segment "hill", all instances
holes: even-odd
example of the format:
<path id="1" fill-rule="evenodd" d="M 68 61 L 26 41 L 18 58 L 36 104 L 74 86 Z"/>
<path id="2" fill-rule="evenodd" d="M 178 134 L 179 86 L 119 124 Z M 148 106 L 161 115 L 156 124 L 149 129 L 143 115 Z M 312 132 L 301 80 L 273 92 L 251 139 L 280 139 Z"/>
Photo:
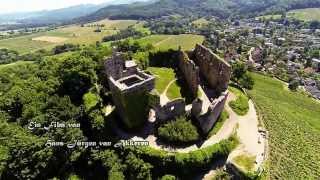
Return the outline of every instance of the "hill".
<path id="1" fill-rule="evenodd" d="M 263 14 L 269 12 L 278 12 L 301 8 L 320 7 L 320 0 L 158 0 L 160 1 L 145 3 L 136 3 L 128 5 L 118 5 L 108 6 L 99 10 L 96 12 L 86 16 L 77 19 L 74 21 L 93 21 L 105 18 L 122 19 L 127 19 L 154 18 L 168 15 L 177 14 L 188 16 L 188 15 L 204 17 L 205 16 L 217 16 L 223 18 L 229 17 L 231 15 L 241 15 L 254 16 Z"/>
<path id="2" fill-rule="evenodd" d="M 318 179 L 320 176 L 320 156 L 319 152 L 320 144 L 320 103 L 300 92 L 292 92 L 288 90 L 287 85 L 278 80 L 269 77 L 256 74 L 252 74 L 255 81 L 255 84 L 253 90 L 249 91 L 249 95 L 255 103 L 259 114 L 267 128 L 269 136 L 269 158 L 270 179 Z"/>
<path id="3" fill-rule="evenodd" d="M 127 4 L 127 5 L 135 2 L 144 1 L 148 1 L 146 0 L 114 0 L 109 2 L 100 4 L 82 4 L 64 8 L 51 10 L 47 10 L 31 12 L 22 12 L 6 14 L 2 14 L 0 17 L 0 24 L 3 23 L 23 24 L 50 24 L 61 23 L 72 20 L 72 19 L 77 18 L 91 14 L 104 7 L 112 5 Z"/>
<path id="4" fill-rule="evenodd" d="M 301 9 L 289 11 L 287 14 L 287 17 L 298 19 L 304 21 L 311 21 L 316 20 L 320 21 L 320 8 L 307 8 L 305 9 Z"/>

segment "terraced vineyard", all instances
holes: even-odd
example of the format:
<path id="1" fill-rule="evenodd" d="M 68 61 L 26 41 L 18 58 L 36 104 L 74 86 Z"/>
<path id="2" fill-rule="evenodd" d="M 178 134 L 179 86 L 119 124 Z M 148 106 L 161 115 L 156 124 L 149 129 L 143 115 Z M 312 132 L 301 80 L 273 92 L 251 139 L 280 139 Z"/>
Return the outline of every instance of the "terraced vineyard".
<path id="1" fill-rule="evenodd" d="M 270 162 L 269 166 L 270 174 L 270 179 L 318 179 L 320 175 L 320 103 L 300 93 L 289 92 L 285 87 L 283 83 L 268 77 L 256 74 L 252 74 L 255 81 L 255 85 L 253 90 L 249 91 L 249 94 L 257 105 L 257 109 L 264 122 L 269 133 L 269 144 L 270 154 L 269 158 Z"/>

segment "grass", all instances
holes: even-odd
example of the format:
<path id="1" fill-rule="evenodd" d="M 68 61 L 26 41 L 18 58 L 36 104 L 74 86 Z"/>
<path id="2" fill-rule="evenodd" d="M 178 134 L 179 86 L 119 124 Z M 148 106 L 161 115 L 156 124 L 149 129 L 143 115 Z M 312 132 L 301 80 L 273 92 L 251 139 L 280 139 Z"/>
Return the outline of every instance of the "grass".
<path id="1" fill-rule="evenodd" d="M 284 86 L 282 82 L 268 77 L 256 74 L 252 74 L 255 81 L 254 89 L 248 92 L 255 103 L 257 110 L 265 125 L 269 133 L 269 168 L 270 179 L 292 179 L 293 177 L 296 179 L 316 179 L 320 177 L 320 117 L 320 104 L 311 98 L 299 92 L 291 92 L 283 88 Z"/>
<path id="2" fill-rule="evenodd" d="M 197 43 L 201 43 L 200 44 L 204 41 L 204 37 L 199 35 L 183 34 L 179 35 L 153 35 L 142 38 L 137 41 L 141 42 L 143 44 L 148 44 L 148 43 L 152 44 L 157 48 L 161 50 L 175 49 L 177 50 L 180 45 L 182 49 L 185 50 L 190 50 L 194 48 Z"/>
<path id="3" fill-rule="evenodd" d="M 305 9 L 301 9 L 289 11 L 287 14 L 287 17 L 293 18 L 304 21 L 311 21 L 316 20 L 320 21 L 320 8 L 307 8 Z"/>
<path id="4" fill-rule="evenodd" d="M 249 110 L 249 106 L 248 102 L 249 98 L 240 90 L 236 88 L 232 87 L 230 87 L 229 90 L 236 95 L 236 100 L 231 101 L 230 100 L 229 105 L 235 113 L 242 116 L 247 114 L 248 110 Z"/>
<path id="5" fill-rule="evenodd" d="M 99 95 L 89 92 L 90 93 L 86 93 L 83 97 L 83 99 L 86 111 L 88 112 L 89 111 L 93 108 L 98 104 L 100 99 Z"/>
<path id="6" fill-rule="evenodd" d="M 6 48 L 10 49 L 15 50 L 21 53 L 25 53 L 35 51 L 41 49 L 50 49 L 57 45 L 66 43 L 81 44 L 93 44 L 97 41 L 101 41 L 103 37 L 116 33 L 119 29 L 124 29 L 131 25 L 135 25 L 138 21 L 130 20 L 105 20 L 94 23 L 90 24 L 86 24 L 84 28 L 79 25 L 72 25 L 59 28 L 55 30 L 45 32 L 41 32 L 9 39 L 0 40 L 0 48 Z M 55 43 L 56 42 L 36 41 L 31 39 L 42 37 L 47 36 L 54 38 L 54 37 L 67 39 L 63 42 Z M 106 27 L 101 28 L 102 32 L 93 32 L 98 28 L 92 25 L 95 24 L 104 24 Z"/>
<path id="7" fill-rule="evenodd" d="M 245 155 L 241 155 L 237 156 L 233 159 L 235 163 L 246 171 L 246 172 L 251 171 L 254 169 L 255 161 L 256 157 L 255 156 Z"/>
<path id="8" fill-rule="evenodd" d="M 174 70 L 170 68 L 163 68 L 153 67 L 149 67 L 147 70 L 151 72 L 155 77 L 156 78 L 155 85 L 156 90 L 161 94 L 164 93 L 164 92 L 166 88 L 170 83 L 171 82 L 176 79 Z M 170 85 L 168 89 L 166 94 L 169 99 L 173 99 L 180 98 L 181 96 L 180 92 L 180 88 L 177 83 L 176 81 Z"/>
<path id="9" fill-rule="evenodd" d="M 200 18 L 196 20 L 191 23 L 195 25 L 198 27 L 201 27 L 209 24 L 209 21 L 204 18 Z"/>
<path id="10" fill-rule="evenodd" d="M 219 117 L 219 118 L 212 129 L 210 131 L 207 137 L 208 138 L 209 138 L 218 133 L 218 132 L 221 128 L 225 122 L 229 117 L 229 115 L 227 111 L 225 110 L 224 110 Z"/>
<path id="11" fill-rule="evenodd" d="M 31 61 L 18 61 L 13 63 L 0 65 L 0 70 L 8 67 L 13 67 L 21 65 L 35 63 Z"/>
<path id="12" fill-rule="evenodd" d="M 275 14 L 273 15 L 267 15 L 256 17 L 256 20 L 263 20 L 261 19 L 272 20 L 270 19 L 274 20 L 278 20 L 281 19 L 282 16 L 279 14 Z"/>

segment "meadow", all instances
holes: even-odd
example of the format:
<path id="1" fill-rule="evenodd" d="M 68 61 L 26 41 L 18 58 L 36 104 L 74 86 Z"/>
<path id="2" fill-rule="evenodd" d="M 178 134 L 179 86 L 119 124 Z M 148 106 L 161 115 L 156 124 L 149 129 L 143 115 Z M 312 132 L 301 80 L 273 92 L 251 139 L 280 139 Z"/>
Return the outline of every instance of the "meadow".
<path id="1" fill-rule="evenodd" d="M 287 17 L 298 19 L 304 21 L 311 21 L 316 20 L 320 21 L 320 8 L 307 8 L 305 9 L 301 9 L 289 11 L 287 14 Z"/>
<path id="2" fill-rule="evenodd" d="M 155 88 L 160 94 L 164 93 L 167 87 L 170 83 L 171 82 L 176 79 L 174 70 L 169 68 L 163 68 L 149 67 L 147 70 L 151 72 L 155 77 L 156 79 L 155 84 Z M 168 88 L 166 94 L 169 99 L 171 99 L 180 98 L 181 96 L 180 89 L 181 89 L 178 85 L 176 81 L 175 80 Z"/>
<path id="3" fill-rule="evenodd" d="M 50 49 L 57 45 L 65 43 L 81 44 L 93 44 L 97 41 L 101 41 L 103 37 L 114 34 L 119 30 L 127 28 L 128 26 L 137 24 L 137 21 L 131 20 L 105 20 L 97 22 L 83 25 L 83 27 L 80 25 L 73 25 L 57 28 L 57 29 L 45 32 L 41 32 L 9 39 L 0 40 L 0 48 L 6 48 L 10 49 L 15 50 L 21 53 L 25 53 L 35 51 L 41 49 Z M 99 24 L 104 26 L 99 28 L 102 32 L 94 32 L 98 27 Z"/>
<path id="4" fill-rule="evenodd" d="M 182 34 L 180 35 L 153 35 L 142 38 L 138 40 L 139 42 L 143 44 L 147 44 L 149 43 L 156 47 L 157 49 L 162 50 L 174 49 L 177 50 L 180 46 L 182 49 L 183 50 L 190 50 L 194 48 L 197 43 L 201 43 L 200 44 L 204 41 L 204 37 L 199 35 L 186 34 Z"/>
<path id="5" fill-rule="evenodd" d="M 255 102 L 257 110 L 264 123 L 269 134 L 269 162 L 267 163 L 269 168 L 268 175 L 270 175 L 270 179 L 316 179 L 320 177 L 320 103 L 300 92 L 293 92 L 289 91 L 285 84 L 280 81 L 274 79 L 266 76 L 256 74 L 252 74 L 255 81 L 254 89 L 248 92 L 253 101 Z"/>

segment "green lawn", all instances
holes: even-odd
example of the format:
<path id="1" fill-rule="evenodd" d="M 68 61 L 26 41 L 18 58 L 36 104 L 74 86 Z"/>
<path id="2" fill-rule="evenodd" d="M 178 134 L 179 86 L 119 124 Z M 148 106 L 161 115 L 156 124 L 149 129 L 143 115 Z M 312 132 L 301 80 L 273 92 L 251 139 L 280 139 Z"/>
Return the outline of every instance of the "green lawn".
<path id="1" fill-rule="evenodd" d="M 233 111 L 239 115 L 246 115 L 249 109 L 248 98 L 242 91 L 238 89 L 233 87 L 229 87 L 229 90 L 236 95 L 236 100 L 231 101 L 229 102 L 229 106 L 231 107 Z"/>
<path id="2" fill-rule="evenodd" d="M 164 68 L 150 67 L 146 70 L 150 71 L 155 77 L 156 79 L 155 85 L 155 89 L 161 94 L 164 93 L 165 90 L 169 83 L 176 79 L 174 70 L 169 68 Z M 181 97 L 180 90 L 180 89 L 175 80 L 175 82 L 171 84 L 167 91 L 167 94 L 166 94 L 169 99 L 173 99 Z"/>
<path id="3" fill-rule="evenodd" d="M 195 44 L 200 43 L 200 44 L 204 41 L 204 37 L 203 36 L 187 34 L 183 34 L 179 35 L 153 35 L 142 38 L 137 41 L 144 43 L 142 44 L 148 44 L 148 43 L 152 44 L 157 48 L 161 50 L 174 49 L 178 49 L 180 45 L 182 49 L 185 50 L 190 50 L 194 48 L 195 46 Z"/>
<path id="4" fill-rule="evenodd" d="M 256 108 L 266 127 L 269 133 L 269 147 L 270 151 L 269 162 L 270 179 L 299 179 L 316 179 L 320 177 L 320 103 L 298 92 L 289 92 L 280 81 L 264 76 L 256 74 L 252 74 L 255 81 L 254 89 L 248 93 L 256 104 Z"/>
<path id="5" fill-rule="evenodd" d="M 238 156 L 233 159 L 235 163 L 239 166 L 245 170 L 243 171 L 249 172 L 253 170 L 255 163 L 255 158 L 256 160 L 255 156 L 243 155 L 239 155 L 241 156 Z"/>
<path id="6" fill-rule="evenodd" d="M 305 21 L 309 21 L 316 20 L 320 21 L 320 8 L 308 8 L 306 9 L 301 9 L 289 11 L 287 14 L 287 17 L 293 18 Z"/>

